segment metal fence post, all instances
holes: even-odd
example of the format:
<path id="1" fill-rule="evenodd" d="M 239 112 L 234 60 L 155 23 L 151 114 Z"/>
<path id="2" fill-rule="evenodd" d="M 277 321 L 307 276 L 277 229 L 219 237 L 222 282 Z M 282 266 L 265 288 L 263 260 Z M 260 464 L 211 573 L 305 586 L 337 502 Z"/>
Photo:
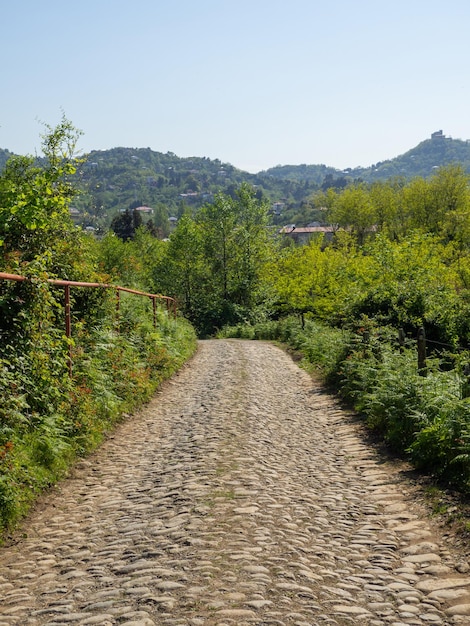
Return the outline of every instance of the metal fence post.
<path id="1" fill-rule="evenodd" d="M 418 358 L 418 372 L 420 376 L 427 376 L 426 355 L 426 338 L 425 331 L 424 327 L 421 327 L 418 332 L 417 342 Z"/>
<path id="2" fill-rule="evenodd" d="M 64 296 L 65 304 L 64 302 L 65 314 L 65 329 L 66 335 L 68 342 L 68 366 L 69 376 L 72 377 L 72 352 L 71 337 L 72 333 L 71 328 L 71 313 L 70 290 L 70 285 L 64 285 Z"/>

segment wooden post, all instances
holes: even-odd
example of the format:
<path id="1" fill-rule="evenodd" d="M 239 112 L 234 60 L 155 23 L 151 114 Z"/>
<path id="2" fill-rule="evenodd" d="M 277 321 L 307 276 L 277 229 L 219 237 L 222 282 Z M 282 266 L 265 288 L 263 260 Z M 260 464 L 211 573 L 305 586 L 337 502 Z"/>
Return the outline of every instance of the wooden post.
<path id="1" fill-rule="evenodd" d="M 426 357 L 426 339 L 424 327 L 421 327 L 418 332 L 417 340 L 418 360 L 418 371 L 419 375 L 423 376 L 427 376 Z"/>
<path id="2" fill-rule="evenodd" d="M 470 397 L 470 364 L 468 363 L 464 366 L 462 374 L 463 375 L 463 379 L 461 387 L 461 397 L 462 399 Z"/>
<path id="3" fill-rule="evenodd" d="M 156 298 L 154 297 L 152 297 L 153 309 L 153 321 L 154 329 L 156 329 L 157 325 L 157 309 Z"/>
<path id="4" fill-rule="evenodd" d="M 405 333 L 403 328 L 400 328 L 399 330 L 398 339 L 400 352 L 402 352 L 404 351 L 405 339 Z"/>
<path id="5" fill-rule="evenodd" d="M 118 334 L 120 331 L 120 303 L 121 305 L 120 290 L 116 288 L 116 308 L 115 329 Z"/>

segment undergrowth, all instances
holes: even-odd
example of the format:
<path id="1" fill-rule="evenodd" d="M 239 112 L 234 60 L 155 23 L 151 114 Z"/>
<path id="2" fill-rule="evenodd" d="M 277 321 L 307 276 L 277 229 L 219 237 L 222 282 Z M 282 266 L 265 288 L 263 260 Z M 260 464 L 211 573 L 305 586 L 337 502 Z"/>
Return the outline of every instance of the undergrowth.
<path id="1" fill-rule="evenodd" d="M 163 310 L 158 311 L 156 328 L 153 324 L 153 313 L 147 301 L 130 297 L 122 299 L 119 319 L 103 316 L 101 311 L 92 318 L 74 320 L 72 346 L 73 376 L 69 378 L 67 363 L 69 343 L 44 306 L 43 314 L 26 328 L 22 319 L 23 337 L 15 337 L 4 331 L 0 362 L 0 531 L 7 532 L 25 515 L 39 493 L 65 475 L 75 460 L 95 449 L 116 423 L 151 398 L 160 383 L 174 373 L 195 352 L 196 340 L 194 329 L 183 318 L 173 319 Z"/>

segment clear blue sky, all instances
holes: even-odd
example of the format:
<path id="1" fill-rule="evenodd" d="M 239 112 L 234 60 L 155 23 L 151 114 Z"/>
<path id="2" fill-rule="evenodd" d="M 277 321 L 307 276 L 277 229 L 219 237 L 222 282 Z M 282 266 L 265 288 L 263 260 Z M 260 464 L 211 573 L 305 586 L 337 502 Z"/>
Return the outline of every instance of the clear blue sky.
<path id="1" fill-rule="evenodd" d="M 470 2 L 466 0 L 192 0 L 64 0 L 17 0 L 3 3 L 0 24 L 1 77 L 0 146 L 21 154 L 36 152 L 44 123 L 54 126 L 64 113 L 84 134 L 79 144 L 83 152 L 120 146 L 145 147 L 178 155 L 217 158 L 253 173 L 280 164 L 323 163 L 340 168 L 369 165 L 402 154 L 440 129 L 453 138 L 470 139 Z"/>

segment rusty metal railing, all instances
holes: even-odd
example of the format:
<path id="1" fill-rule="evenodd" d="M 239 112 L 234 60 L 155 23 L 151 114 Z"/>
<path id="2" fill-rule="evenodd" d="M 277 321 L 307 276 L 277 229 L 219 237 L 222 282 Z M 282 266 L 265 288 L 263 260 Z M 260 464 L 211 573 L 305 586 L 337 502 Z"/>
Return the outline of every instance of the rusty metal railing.
<path id="1" fill-rule="evenodd" d="M 116 311 L 119 312 L 120 306 L 120 293 L 125 292 L 143 297 L 147 297 L 152 300 L 153 308 L 153 322 L 155 329 L 157 325 L 157 300 L 161 300 L 165 301 L 168 313 L 173 315 L 176 318 L 177 313 L 176 300 L 171 297 L 158 294 L 153 294 L 129 288 L 104 283 L 72 281 L 57 279 L 46 279 L 48 283 L 54 286 L 63 287 L 64 291 L 65 329 L 65 334 L 67 338 L 71 338 L 72 334 L 72 316 L 70 292 L 71 287 L 113 289 L 116 293 Z M 27 282 L 32 280 L 28 277 L 19 275 L 0 272 L 0 280 L 6 280 L 20 282 Z M 70 377 L 72 375 L 72 347 L 69 342 L 68 368 Z"/>

